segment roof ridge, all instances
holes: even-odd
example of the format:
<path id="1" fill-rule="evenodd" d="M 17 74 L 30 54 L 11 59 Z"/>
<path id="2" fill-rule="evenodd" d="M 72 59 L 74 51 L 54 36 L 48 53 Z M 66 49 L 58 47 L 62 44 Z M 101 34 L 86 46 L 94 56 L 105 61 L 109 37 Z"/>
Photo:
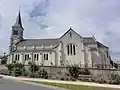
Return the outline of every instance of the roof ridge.
<path id="1" fill-rule="evenodd" d="M 23 39 L 26 40 L 43 40 L 47 39 L 45 40 L 52 39 L 56 39 L 56 40 L 60 38 L 42 38 L 38 39 L 40 38 L 36 38 L 34 39 Z"/>

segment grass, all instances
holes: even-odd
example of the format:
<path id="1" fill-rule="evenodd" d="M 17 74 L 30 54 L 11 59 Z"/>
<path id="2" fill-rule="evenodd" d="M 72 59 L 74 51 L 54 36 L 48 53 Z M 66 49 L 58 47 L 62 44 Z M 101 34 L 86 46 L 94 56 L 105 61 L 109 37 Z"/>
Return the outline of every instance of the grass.
<path id="1" fill-rule="evenodd" d="M 40 83 L 41 84 L 53 86 L 58 87 L 64 88 L 72 90 L 120 90 L 120 89 L 108 88 L 99 87 L 89 86 L 78 85 L 68 84 L 55 83 L 47 82 L 33 81 L 26 81 L 29 82 Z"/>

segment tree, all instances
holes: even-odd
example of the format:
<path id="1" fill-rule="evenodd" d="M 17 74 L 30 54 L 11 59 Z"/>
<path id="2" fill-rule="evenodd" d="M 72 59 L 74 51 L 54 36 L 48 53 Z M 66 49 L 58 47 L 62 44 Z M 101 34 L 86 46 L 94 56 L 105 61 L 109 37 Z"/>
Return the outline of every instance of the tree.
<path id="1" fill-rule="evenodd" d="M 6 64 L 7 62 L 8 57 L 4 52 L 4 55 L 1 59 L 1 64 Z"/>
<path id="2" fill-rule="evenodd" d="M 120 75 L 116 74 L 111 74 L 111 79 L 110 83 L 113 84 L 120 84 Z"/>
<path id="3" fill-rule="evenodd" d="M 83 69 L 78 66 L 80 65 L 75 64 L 73 65 L 68 65 L 67 70 L 68 68 L 69 73 L 73 78 L 77 79 L 80 74 L 83 75 L 90 75 L 91 74 L 87 67 L 86 67 Z"/>
<path id="4" fill-rule="evenodd" d="M 17 76 L 21 76 L 23 71 L 24 71 L 25 68 L 24 65 L 16 63 L 17 64 L 10 64 L 6 65 L 8 68 L 11 76 L 12 75 Z"/>
<path id="5" fill-rule="evenodd" d="M 29 70 L 34 73 L 34 72 L 38 71 L 39 67 L 34 63 L 29 63 Z"/>
<path id="6" fill-rule="evenodd" d="M 74 64 L 75 65 L 68 66 L 68 70 L 70 74 L 73 78 L 78 78 L 78 77 L 80 73 L 80 67 L 79 69 L 78 65 Z"/>

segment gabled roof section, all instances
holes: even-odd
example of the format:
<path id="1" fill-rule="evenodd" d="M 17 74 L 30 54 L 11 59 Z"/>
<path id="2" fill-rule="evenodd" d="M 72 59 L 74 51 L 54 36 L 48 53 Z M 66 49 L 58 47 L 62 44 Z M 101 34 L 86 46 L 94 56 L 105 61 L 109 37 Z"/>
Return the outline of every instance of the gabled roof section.
<path id="1" fill-rule="evenodd" d="M 47 46 L 51 45 L 55 45 L 59 44 L 59 40 L 56 38 L 54 39 L 25 39 L 17 44 L 17 46 L 30 46 L 37 45 L 35 46 L 43 45 Z"/>
<path id="2" fill-rule="evenodd" d="M 20 11 L 19 11 L 15 24 L 12 26 L 19 26 L 23 29 L 21 17 Z"/>
<path id="3" fill-rule="evenodd" d="M 0 56 L 0 58 L 1 60 L 3 56 Z"/>
<path id="4" fill-rule="evenodd" d="M 60 38 L 60 39 L 65 36 L 68 32 L 72 31 L 79 36 L 81 37 L 83 36 L 81 36 L 70 27 L 68 31 L 63 34 Z"/>
<path id="5" fill-rule="evenodd" d="M 99 47 L 104 48 L 108 48 L 108 47 L 97 41 L 98 48 Z"/>
<path id="6" fill-rule="evenodd" d="M 84 44 L 96 44 L 96 42 L 94 38 L 92 37 L 83 37 L 83 40 Z"/>

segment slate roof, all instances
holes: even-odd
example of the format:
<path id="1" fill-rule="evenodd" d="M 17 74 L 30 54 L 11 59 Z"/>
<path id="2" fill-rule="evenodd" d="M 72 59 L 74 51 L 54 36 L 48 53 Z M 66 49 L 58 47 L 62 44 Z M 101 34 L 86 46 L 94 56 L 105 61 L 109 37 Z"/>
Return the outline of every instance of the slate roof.
<path id="1" fill-rule="evenodd" d="M 93 37 L 83 37 L 83 40 L 84 44 L 96 44 L 96 42 Z"/>
<path id="2" fill-rule="evenodd" d="M 21 11 L 19 11 L 15 24 L 12 26 L 19 26 L 23 29 L 24 29 L 22 25 L 21 17 L 20 12 Z"/>
<path id="3" fill-rule="evenodd" d="M 97 41 L 97 42 L 98 47 L 105 48 L 103 47 L 107 48 L 108 48 L 108 47 Z"/>
<path id="4" fill-rule="evenodd" d="M 0 56 L 0 58 L 1 60 L 3 56 Z"/>
<path id="5" fill-rule="evenodd" d="M 34 45 L 38 46 L 43 45 L 47 46 L 51 45 L 55 45 L 59 43 L 59 41 L 56 37 L 56 39 L 25 39 L 17 44 L 17 46 L 29 46 Z"/>

